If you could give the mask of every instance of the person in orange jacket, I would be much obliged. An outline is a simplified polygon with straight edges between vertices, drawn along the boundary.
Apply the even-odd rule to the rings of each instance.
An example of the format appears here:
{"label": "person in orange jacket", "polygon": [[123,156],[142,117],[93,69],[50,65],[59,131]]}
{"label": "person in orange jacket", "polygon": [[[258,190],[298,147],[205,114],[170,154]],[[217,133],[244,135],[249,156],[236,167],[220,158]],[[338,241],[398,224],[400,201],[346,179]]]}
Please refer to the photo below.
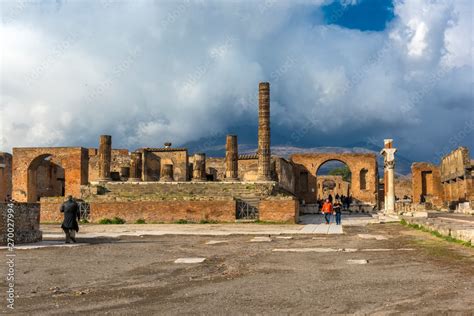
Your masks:
{"label": "person in orange jacket", "polygon": [[331,215],[333,212],[333,208],[332,204],[329,199],[326,199],[325,202],[322,207],[322,213],[324,214],[327,226],[330,222],[330,219]]}

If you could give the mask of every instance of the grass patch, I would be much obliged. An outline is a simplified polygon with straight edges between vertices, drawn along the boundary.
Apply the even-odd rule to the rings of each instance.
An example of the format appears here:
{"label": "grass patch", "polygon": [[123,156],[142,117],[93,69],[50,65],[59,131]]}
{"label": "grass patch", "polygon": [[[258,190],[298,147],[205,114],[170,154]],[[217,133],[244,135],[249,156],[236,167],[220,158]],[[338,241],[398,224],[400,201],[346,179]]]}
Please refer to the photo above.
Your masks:
{"label": "grass patch", "polygon": [[433,236],[442,239],[446,241],[455,243],[468,247],[473,247],[473,246],[469,240],[468,242],[461,240],[457,239],[451,236],[446,236],[441,234],[439,231],[430,229],[421,225],[408,223],[405,219],[403,219],[399,222],[404,226],[425,232],[429,233]]}
{"label": "grass patch", "polygon": [[219,222],[215,220],[201,219],[203,220],[200,220],[199,224],[216,224]]}
{"label": "grass patch", "polygon": [[143,219],[139,219],[135,221],[134,224],[146,224],[146,221]]}
{"label": "grass patch", "polygon": [[82,224],[87,224],[90,222],[86,219],[81,219],[79,223]]}
{"label": "grass patch", "polygon": [[176,221],[175,220],[174,224],[189,224],[192,222],[187,221],[189,220],[184,219],[180,219]]}
{"label": "grass patch", "polygon": [[123,219],[118,217],[115,217],[111,219],[107,218],[100,219],[98,223],[101,224],[124,224],[127,222]]}

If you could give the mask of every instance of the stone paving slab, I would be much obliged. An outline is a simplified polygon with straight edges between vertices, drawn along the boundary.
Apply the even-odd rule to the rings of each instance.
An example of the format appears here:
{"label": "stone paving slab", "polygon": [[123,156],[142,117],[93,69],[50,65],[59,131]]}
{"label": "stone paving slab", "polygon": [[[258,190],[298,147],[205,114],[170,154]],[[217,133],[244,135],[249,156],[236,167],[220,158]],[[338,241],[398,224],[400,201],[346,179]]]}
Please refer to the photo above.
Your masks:
{"label": "stone paving slab", "polygon": [[[67,244],[63,241],[49,241],[43,240],[43,241],[35,243],[19,244],[14,247],[15,250],[23,250],[38,249],[42,248],[59,247],[76,247],[80,246],[89,245],[88,243],[71,243]],[[0,250],[5,250],[9,248],[5,246],[0,246]]]}
{"label": "stone paving slab", "polygon": [[347,260],[347,263],[350,264],[367,264],[368,262],[368,260],[364,259],[351,259]]}
{"label": "stone paving slab", "polygon": [[207,258],[194,257],[191,257],[187,258],[179,258],[174,261],[174,263],[184,263],[188,264],[197,263],[201,263],[205,261],[206,259]]}

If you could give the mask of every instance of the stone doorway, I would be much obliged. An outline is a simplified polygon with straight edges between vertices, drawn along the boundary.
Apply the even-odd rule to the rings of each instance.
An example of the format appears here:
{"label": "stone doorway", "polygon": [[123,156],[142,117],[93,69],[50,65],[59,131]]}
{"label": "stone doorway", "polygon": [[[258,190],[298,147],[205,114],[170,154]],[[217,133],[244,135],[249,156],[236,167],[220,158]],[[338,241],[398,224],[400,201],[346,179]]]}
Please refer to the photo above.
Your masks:
{"label": "stone doorway", "polygon": [[351,195],[351,184],[352,174],[348,165],[340,160],[328,160],[320,165],[316,172],[316,189],[318,202],[330,197],[333,201],[337,198],[347,197]]}
{"label": "stone doorway", "polygon": [[28,202],[38,202],[41,197],[65,196],[65,170],[54,158],[51,154],[44,154],[33,159],[28,168]]}

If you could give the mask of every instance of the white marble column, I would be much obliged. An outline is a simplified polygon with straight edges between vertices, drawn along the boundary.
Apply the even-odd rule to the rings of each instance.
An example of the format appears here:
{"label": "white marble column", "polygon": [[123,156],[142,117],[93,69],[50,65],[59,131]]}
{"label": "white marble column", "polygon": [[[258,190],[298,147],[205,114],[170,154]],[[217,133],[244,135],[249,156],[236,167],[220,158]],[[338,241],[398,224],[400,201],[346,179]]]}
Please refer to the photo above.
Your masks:
{"label": "white marble column", "polygon": [[395,177],[394,173],[395,165],[395,154],[396,150],[393,146],[393,139],[384,139],[384,147],[380,153],[384,158],[384,181],[386,181],[385,185],[385,198],[384,209],[385,213],[395,213]]}

